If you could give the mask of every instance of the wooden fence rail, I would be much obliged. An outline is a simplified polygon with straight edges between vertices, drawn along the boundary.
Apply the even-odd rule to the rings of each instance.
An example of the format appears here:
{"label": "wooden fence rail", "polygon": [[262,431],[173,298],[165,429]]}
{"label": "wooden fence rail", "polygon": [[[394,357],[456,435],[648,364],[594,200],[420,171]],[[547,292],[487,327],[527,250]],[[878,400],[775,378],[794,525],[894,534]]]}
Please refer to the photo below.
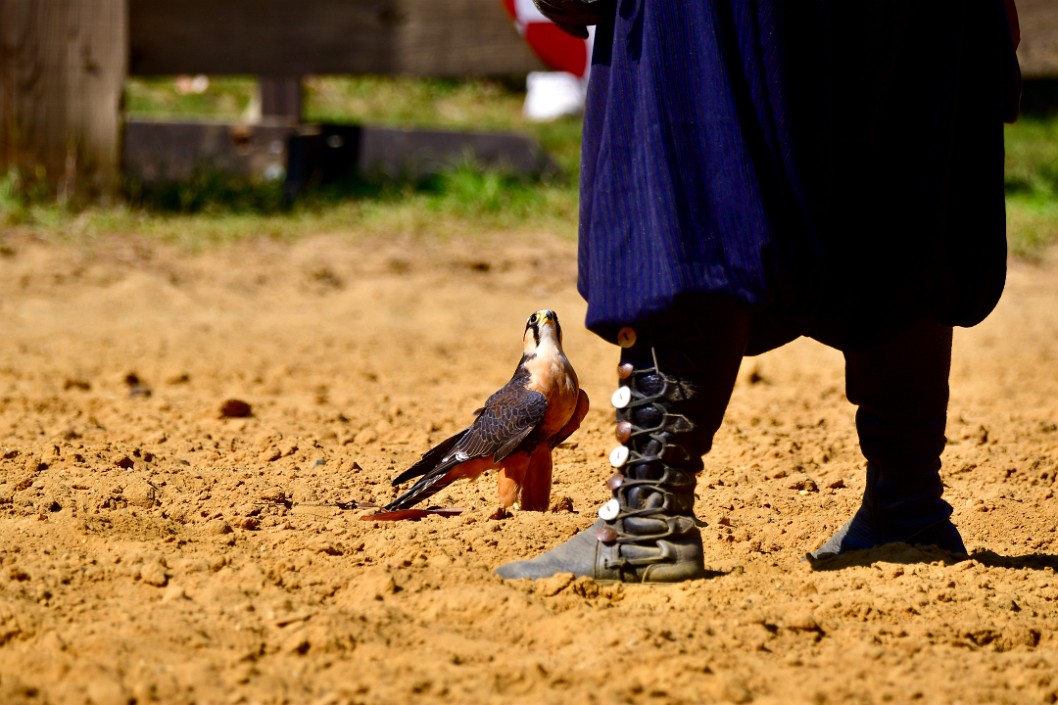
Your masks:
{"label": "wooden fence rail", "polygon": [[315,74],[368,74],[454,77],[522,74],[540,65],[514,28],[498,0],[128,0],[130,36],[129,67],[131,75],[160,75],[184,73],[295,76]]}

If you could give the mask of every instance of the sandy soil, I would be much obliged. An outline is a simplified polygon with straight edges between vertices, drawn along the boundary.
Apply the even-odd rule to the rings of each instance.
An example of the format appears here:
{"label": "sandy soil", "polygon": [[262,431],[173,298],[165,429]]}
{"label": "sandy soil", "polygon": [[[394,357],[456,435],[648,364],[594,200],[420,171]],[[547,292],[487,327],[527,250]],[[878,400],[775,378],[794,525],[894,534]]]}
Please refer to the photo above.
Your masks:
{"label": "sandy soil", "polygon": [[[547,236],[501,247],[502,238],[422,249],[404,241],[357,244],[337,234],[285,245],[264,240],[194,255],[126,238],[74,249],[7,233],[0,236],[0,697],[3,703],[676,703],[1054,703],[1058,698],[1058,542],[1054,493],[1058,468],[1058,266],[1013,265],[1008,292],[995,315],[974,330],[957,332],[945,481],[972,558],[955,564],[936,552],[897,546],[867,553],[821,572],[802,561],[856,506],[864,482],[838,353],[806,340],[744,363],[729,414],[697,489],[711,579],[663,587],[605,585],[567,577],[507,584],[490,573],[499,564],[547,549],[592,522],[609,474],[615,351],[582,330],[584,306],[575,292],[574,245]],[[557,309],[565,324],[567,350],[595,404],[583,428],[556,452],[555,496],[571,498],[573,510],[489,518],[497,504],[493,478],[452,487],[437,500],[467,509],[460,517],[396,523],[360,521],[366,511],[339,511],[331,503],[350,499],[382,501],[395,496],[387,481],[434,443],[457,429],[515,367],[525,316],[544,305]],[[228,419],[220,411],[229,398],[248,403],[252,416]]]}

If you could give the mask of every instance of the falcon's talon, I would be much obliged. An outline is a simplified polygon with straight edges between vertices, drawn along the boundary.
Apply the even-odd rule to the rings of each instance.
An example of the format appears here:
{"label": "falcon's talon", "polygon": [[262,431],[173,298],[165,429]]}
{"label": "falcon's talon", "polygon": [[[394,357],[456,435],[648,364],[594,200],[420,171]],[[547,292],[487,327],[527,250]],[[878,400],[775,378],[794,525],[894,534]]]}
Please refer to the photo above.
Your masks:
{"label": "falcon's talon", "polygon": [[556,313],[544,308],[528,318],[523,338],[523,355],[510,381],[487,400],[470,426],[434,447],[412,466],[392,481],[395,486],[408,479],[422,476],[409,490],[383,508],[388,511],[409,508],[438,492],[456,479],[475,479],[488,469],[499,468],[499,492],[502,511],[513,506],[524,511],[547,511],[550,497],[552,462],[552,449],[576,431],[588,410],[589,400],[563,351],[561,329]]}

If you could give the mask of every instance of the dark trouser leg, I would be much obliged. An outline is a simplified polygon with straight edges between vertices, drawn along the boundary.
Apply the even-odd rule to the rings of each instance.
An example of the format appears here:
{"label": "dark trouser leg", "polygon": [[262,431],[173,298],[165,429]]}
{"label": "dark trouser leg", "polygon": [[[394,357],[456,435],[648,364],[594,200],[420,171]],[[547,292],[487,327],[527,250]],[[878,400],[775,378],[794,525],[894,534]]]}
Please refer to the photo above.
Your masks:
{"label": "dark trouser leg", "polygon": [[941,454],[944,448],[952,338],[952,328],[923,319],[899,333],[865,349],[845,352],[847,398],[858,407],[856,419],[861,449],[867,461],[867,483],[861,506],[852,519],[810,557],[815,558],[897,542],[937,546],[956,553],[966,553],[961,537],[951,521],[952,507],[942,499],[943,486],[940,478]]}
{"label": "dark trouser leg", "polygon": [[617,412],[617,437],[620,444],[610,456],[615,472],[607,483],[613,496],[601,507],[596,523],[568,541],[534,559],[501,566],[496,573],[505,578],[541,578],[562,572],[604,580],[631,582],[671,582],[705,576],[701,537],[693,515],[695,477],[720,425],[735,382],[750,327],[747,311],[726,301],[712,301],[694,311],[693,323],[674,323],[643,337],[626,328],[619,367],[619,387],[612,400]]}

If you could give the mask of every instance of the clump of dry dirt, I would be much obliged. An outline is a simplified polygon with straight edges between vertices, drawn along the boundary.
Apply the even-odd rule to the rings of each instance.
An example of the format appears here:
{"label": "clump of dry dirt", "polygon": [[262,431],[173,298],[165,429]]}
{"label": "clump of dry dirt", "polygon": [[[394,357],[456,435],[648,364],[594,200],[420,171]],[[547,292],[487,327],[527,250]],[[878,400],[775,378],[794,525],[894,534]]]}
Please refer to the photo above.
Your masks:
{"label": "clump of dry dirt", "polygon": [[[972,558],[961,563],[927,550],[891,546],[815,570],[802,561],[856,507],[864,481],[838,353],[804,340],[745,363],[727,418],[697,489],[711,579],[663,587],[604,585],[563,576],[535,583],[505,583],[491,574],[495,566],[548,548],[589,524],[605,493],[615,352],[582,329],[584,306],[575,292],[575,245],[546,236],[511,246],[504,237],[425,248],[412,241],[358,243],[336,234],[290,245],[258,240],[194,256],[140,240],[118,239],[83,249],[45,244],[7,233],[0,266],[0,703],[372,703],[411,702],[1054,703],[1058,698],[1058,542],[1054,493],[1058,466],[1058,267],[1014,265],[1006,298],[988,322],[957,335],[945,480]],[[459,517],[395,523],[360,521],[366,511],[338,511],[338,501],[383,502],[396,496],[388,481],[435,442],[458,428],[515,367],[525,316],[546,305],[560,312],[569,354],[595,404],[582,429],[555,453],[555,511],[497,518],[494,479],[454,486],[436,500],[467,509]]]}

